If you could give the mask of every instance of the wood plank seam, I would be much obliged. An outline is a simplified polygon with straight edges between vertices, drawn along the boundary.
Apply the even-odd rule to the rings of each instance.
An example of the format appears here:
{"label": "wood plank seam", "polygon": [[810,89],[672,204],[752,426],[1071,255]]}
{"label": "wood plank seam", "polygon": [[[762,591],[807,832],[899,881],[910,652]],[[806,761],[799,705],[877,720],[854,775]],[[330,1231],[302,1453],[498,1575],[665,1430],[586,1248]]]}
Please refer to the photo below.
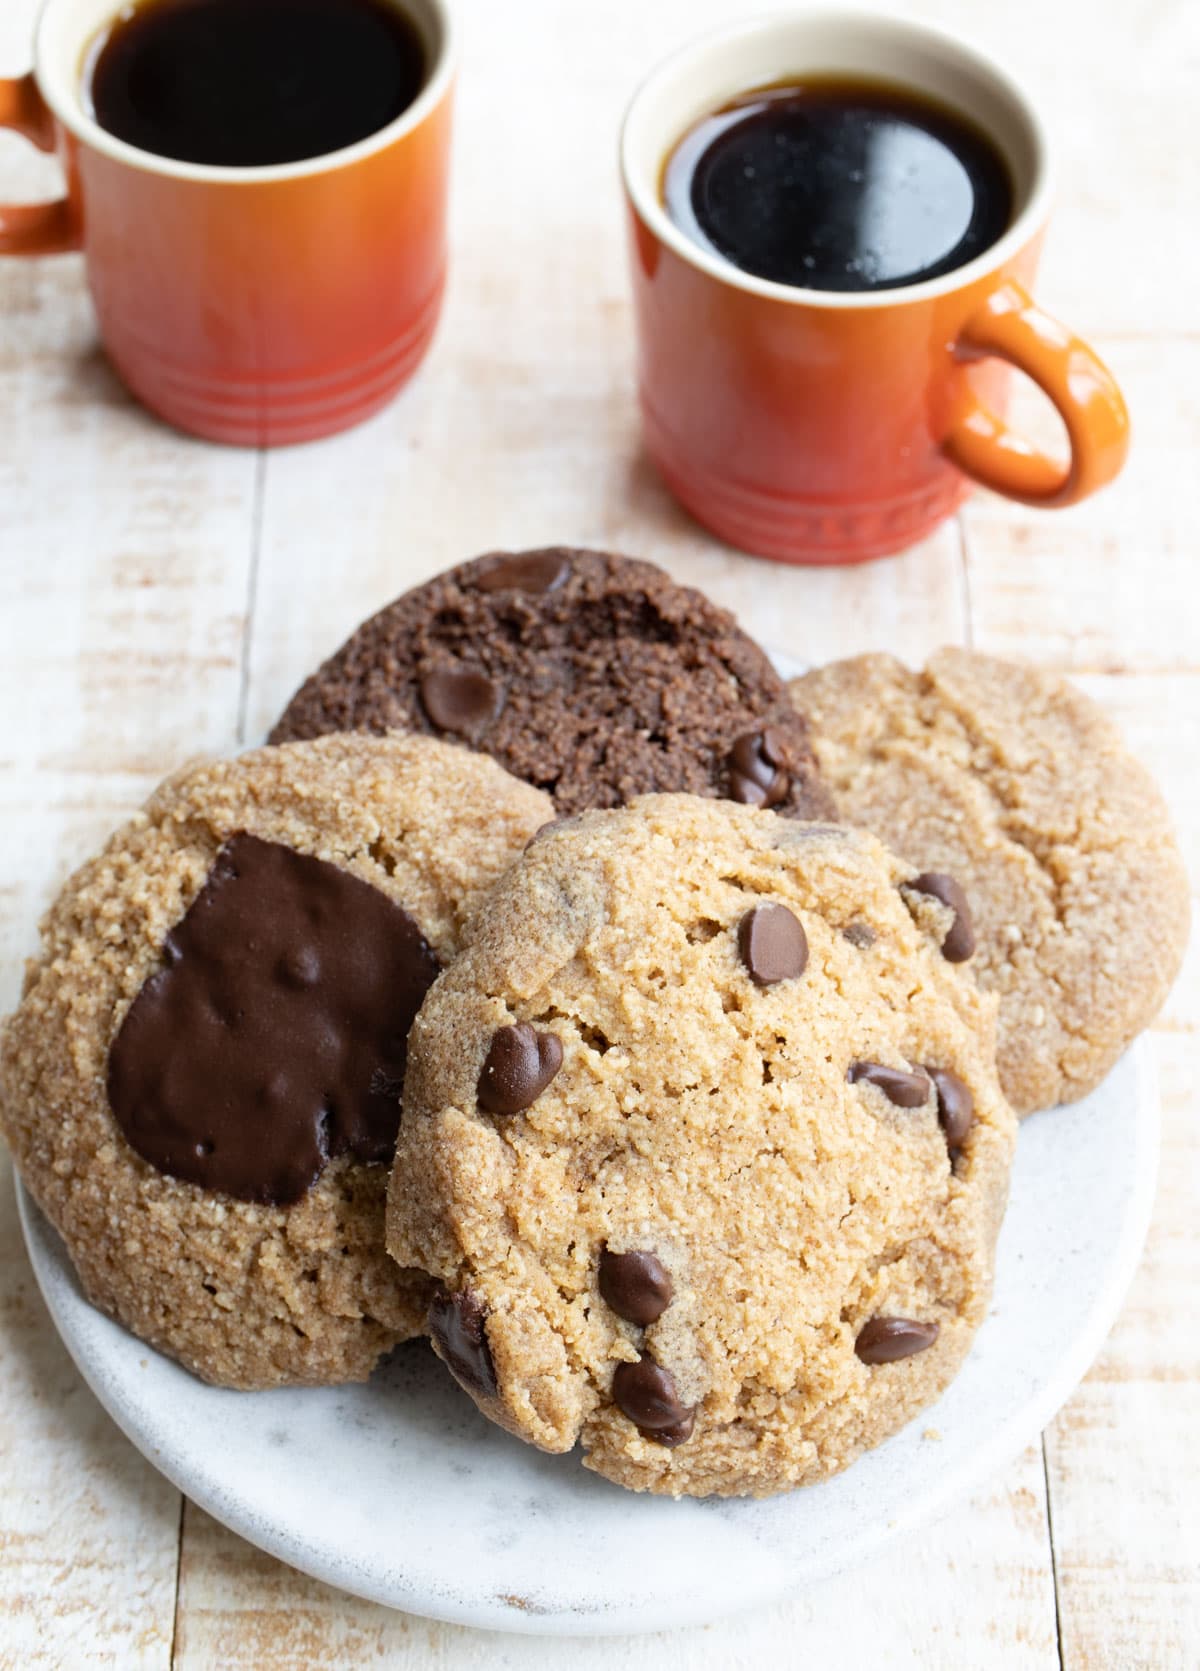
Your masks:
{"label": "wood plank seam", "polygon": [[969,651],[974,649],[974,634],[970,569],[970,546],[966,519],[961,509],[954,518],[958,544],[959,568],[964,628],[964,647]]}
{"label": "wood plank seam", "polygon": [[1060,1602],[1058,1564],[1054,1541],[1052,1496],[1047,1451],[1046,1433],[1043,1429],[1039,1442],[1042,1459],[1046,1523],[1051,1575],[1053,1584],[1056,1642],[1060,1671],[1065,1671],[1065,1662],[1063,1646],[1062,1617]]}
{"label": "wood plank seam", "polygon": [[180,1631],[181,1613],[181,1579],[184,1539],[184,1526],[187,1504],[187,1496],[181,1492],[177,1530],[177,1546],[175,1572],[175,1588],[172,1621],[172,1631],[168,1663],[170,1671],[174,1671],[176,1664],[176,1654]]}
{"label": "wood plank seam", "polygon": [[268,453],[260,447],[256,461],[250,528],[251,534],[244,623],[241,648],[236,736],[238,747],[245,747],[250,686],[255,611],[257,600],[259,566],[263,541]]}

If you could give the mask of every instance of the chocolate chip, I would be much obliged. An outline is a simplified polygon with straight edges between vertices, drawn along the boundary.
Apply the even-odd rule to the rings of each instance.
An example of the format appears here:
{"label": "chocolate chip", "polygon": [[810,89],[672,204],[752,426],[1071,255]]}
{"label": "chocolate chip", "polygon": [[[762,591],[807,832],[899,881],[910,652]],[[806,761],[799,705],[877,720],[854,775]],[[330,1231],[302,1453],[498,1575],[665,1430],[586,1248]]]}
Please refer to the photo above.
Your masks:
{"label": "chocolate chip", "polygon": [[498,716],[503,706],[503,692],[487,675],[477,670],[465,668],[454,669],[442,668],[425,673],[420,680],[420,698],[428,718],[439,729],[470,738],[475,737]]}
{"label": "chocolate chip", "polygon": [[881,1090],[894,1105],[905,1108],[921,1107],[929,1098],[931,1087],[929,1078],[920,1070],[913,1071],[901,1070],[871,1061],[859,1061],[852,1064],[847,1074],[850,1083],[866,1082]]}
{"label": "chocolate chip", "polygon": [[498,1390],[498,1383],[486,1331],[487,1308],[478,1297],[466,1291],[451,1294],[443,1291],[434,1297],[428,1310],[428,1324],[431,1336],[441,1356],[458,1382],[467,1390],[486,1398],[496,1397]]}
{"label": "chocolate chip", "polygon": [[937,1094],[938,1116],[945,1135],[947,1146],[951,1151],[960,1148],[967,1135],[973,1119],[973,1097],[969,1088],[961,1078],[951,1070],[927,1066],[924,1070],[932,1080]]}
{"label": "chocolate chip", "polygon": [[555,1077],[563,1062],[563,1050],[559,1038],[553,1033],[536,1031],[530,1023],[524,1022],[499,1028],[494,1035],[479,1078],[477,1092],[479,1106],[488,1113],[501,1116],[512,1116],[528,1108]]}
{"label": "chocolate chip", "polygon": [[599,1290],[605,1301],[621,1318],[641,1326],[654,1322],[665,1310],[672,1299],[673,1287],[671,1277],[659,1259],[651,1252],[634,1251],[618,1254],[606,1248],[601,1256],[598,1275]]}
{"label": "chocolate chip", "polygon": [[877,933],[870,925],[863,922],[852,922],[842,930],[843,936],[849,943],[860,949],[865,950],[871,948],[877,940]]}
{"label": "chocolate chip", "polygon": [[965,961],[973,955],[976,945],[972,914],[964,891],[954,878],[944,873],[925,872],[919,875],[906,885],[915,891],[936,899],[954,911],[954,920],[942,943],[942,952],[947,960],[954,963]]}
{"label": "chocolate chip", "polygon": [[761,988],[802,975],[808,961],[808,945],[803,925],[785,905],[767,904],[755,908],[743,917],[738,929],[738,943],[741,959],[752,981]]}
{"label": "chocolate chip", "polygon": [[786,741],[775,728],[768,727],[762,731],[745,733],[737,738],[731,748],[728,758],[730,798],[740,803],[770,808],[786,798],[790,784]]}
{"label": "chocolate chip", "polygon": [[472,583],[477,590],[487,593],[510,589],[534,593],[546,593],[556,589],[566,581],[570,568],[569,561],[561,551],[549,549],[501,555],[477,575]]}
{"label": "chocolate chip", "polygon": [[694,1412],[680,1402],[673,1374],[657,1363],[651,1354],[644,1352],[638,1362],[619,1364],[614,1375],[612,1387],[614,1402],[645,1436],[670,1445],[678,1444],[690,1435]]}
{"label": "chocolate chip", "polygon": [[855,1342],[855,1352],[863,1363],[870,1365],[892,1362],[921,1352],[933,1344],[939,1333],[938,1323],[899,1318],[875,1317],[865,1324]]}
{"label": "chocolate chip", "polygon": [[147,979],[127,1013],[108,1054],[107,1093],[116,1122],[133,1149],[161,1172],[240,1199],[286,1206],[302,1198],[330,1160],[346,1154],[363,1163],[386,1163],[394,1152],[410,1026],[440,966],[414,919],[378,889],[334,865],[243,833],[225,843],[193,905],[166,938],[162,968]]}
{"label": "chocolate chip", "polygon": [[688,1410],[680,1422],[671,1427],[654,1430],[643,1428],[639,1430],[643,1436],[664,1446],[672,1448],[687,1441],[693,1434],[695,1423],[695,1410]]}

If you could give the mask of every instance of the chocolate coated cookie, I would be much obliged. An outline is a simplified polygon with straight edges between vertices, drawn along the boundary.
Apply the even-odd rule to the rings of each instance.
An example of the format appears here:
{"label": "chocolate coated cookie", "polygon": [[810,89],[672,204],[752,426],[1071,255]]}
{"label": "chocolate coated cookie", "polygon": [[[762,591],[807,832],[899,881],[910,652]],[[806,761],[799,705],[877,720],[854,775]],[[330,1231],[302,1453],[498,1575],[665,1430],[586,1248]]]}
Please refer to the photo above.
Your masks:
{"label": "chocolate coated cookie", "polygon": [[193,768],[164,783],[141,813],[69,882],[44,922],[41,960],[30,966],[21,1005],[5,1025],[0,1063],[0,1119],[25,1183],[64,1239],[92,1301],[207,1380],[237,1388],[364,1379],[382,1352],[423,1329],[431,1285],[421,1273],[399,1269],[383,1250],[384,1195],[396,1138],[410,1022],[441,966],[456,953],[471,905],[552,812],[548,799],[483,758],[429,739],[338,736]]}
{"label": "chocolate coated cookie", "polygon": [[956,1371],[985,1312],[1016,1127],[992,1065],[994,1005],[943,953],[944,920],[928,921],[905,867],[867,833],[792,821],[710,799],[660,795],[551,826],[479,908],[466,949],[428,997],[411,1034],[405,1109],[388,1209],[388,1244],[395,1257],[441,1279],[429,1322],[436,1351],[487,1415],[549,1452],[583,1444],[587,1465],[626,1486],[673,1494],[764,1495],[835,1473],[938,1395]]}
{"label": "chocolate coated cookie", "polygon": [[981,985],[999,997],[998,1061],[1002,1086],[1019,1115],[1081,1097],[1101,1081],[1138,1032],[1152,1020],[1178,972],[1189,929],[1189,885],[1162,796],[1146,770],[1132,757],[1109,718],[1082,692],[1061,677],[971,652],[944,648],[917,674],[885,654],[866,655],[815,670],[790,685],[796,703],[811,717],[822,771],[843,816],[870,829],[928,875],[950,874],[968,900],[975,925],[971,965]]}
{"label": "chocolate coated cookie", "polygon": [[831,808],[817,780],[805,726],[768,659],[725,612],[646,562],[591,551],[553,548],[518,553],[494,553],[463,564],[401,597],[363,625],[297,692],[271,735],[277,742],[343,730],[433,732],[491,754],[513,774],[553,794],[560,815],[588,807],[620,805],[642,792],[671,790],[726,797],[801,817],[827,816]]}

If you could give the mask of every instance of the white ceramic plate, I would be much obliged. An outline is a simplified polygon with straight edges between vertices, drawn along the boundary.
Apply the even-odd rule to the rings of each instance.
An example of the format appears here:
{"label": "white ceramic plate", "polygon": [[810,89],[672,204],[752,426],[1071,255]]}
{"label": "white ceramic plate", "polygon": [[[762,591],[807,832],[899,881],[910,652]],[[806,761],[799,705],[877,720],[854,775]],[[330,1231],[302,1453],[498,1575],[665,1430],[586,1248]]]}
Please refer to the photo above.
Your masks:
{"label": "white ceramic plate", "polygon": [[42,1292],[65,1343],[96,1396],[138,1448],[190,1497],[245,1538],[320,1579],[399,1609],[477,1626],[541,1633],[616,1633],[704,1622],[744,1607],[768,1602],[871,1554],[981,1482],[1036,1436],[1087,1370],[1116,1315],[1145,1238],[1156,1174],[1159,1108],[1149,1049],[1139,1042],[1091,1098],[1029,1119],[1022,1127],[997,1264],[994,1305],[959,1376],[936,1405],[840,1477],[766,1502],[670,1501],[632,1495],[584,1471],[576,1456],[548,1457],[525,1446],[482,1419],[421,1341],[400,1349],[366,1386],[247,1394],[210,1389],[87,1304],[59,1240],[23,1192],[18,1197],[28,1247]]}
{"label": "white ceramic plate", "polygon": [[[962,1371],[937,1404],[838,1478],[766,1502],[670,1501],[633,1495],[586,1472],[576,1456],[546,1457],[486,1422],[421,1341],[402,1348],[364,1386],[249,1394],[212,1389],[144,1345],[86,1303],[60,1241],[22,1190],[17,1196],[26,1239],[43,1296],[70,1353],[101,1403],[144,1455],[205,1510],[252,1542],[317,1578],[392,1607],[468,1625],[532,1633],[607,1634],[697,1624],[783,1596],[871,1554],[985,1480],[1037,1436],[1082,1378],[1115,1319],[1144,1243],[1156,1179],[1160,1109],[1150,1052],[1141,1041],[1090,1098],[1023,1123],[997,1258],[994,1303]],[[778,651],[775,662],[788,678],[803,669]]]}

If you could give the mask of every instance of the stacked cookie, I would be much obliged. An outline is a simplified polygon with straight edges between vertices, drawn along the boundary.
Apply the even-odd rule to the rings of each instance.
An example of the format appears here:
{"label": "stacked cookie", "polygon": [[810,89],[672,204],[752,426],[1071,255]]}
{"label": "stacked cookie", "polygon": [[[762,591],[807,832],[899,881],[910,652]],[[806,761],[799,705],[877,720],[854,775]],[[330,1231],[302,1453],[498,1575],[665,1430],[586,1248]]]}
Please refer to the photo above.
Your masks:
{"label": "stacked cookie", "polygon": [[138,1334],[215,1384],[245,1388],[365,1379],[383,1352],[423,1330],[432,1284],[423,1273],[400,1271],[384,1251],[384,1204],[411,1021],[437,971],[458,953],[470,907],[552,812],[548,800],[486,759],[429,739],[332,736],[299,748],[269,749],[188,770],[161,786],[140,815],[72,878],[44,921],[41,960],[28,969],[21,1005],[4,1031],[3,1126],[26,1184],[64,1239],[91,1299]]}
{"label": "stacked cookie", "polygon": [[1067,681],[1021,666],[957,649],[945,649],[916,674],[886,654],[867,655],[821,668],[791,683],[793,698],[812,720],[822,772],[843,817],[872,830],[922,869],[952,872],[970,898],[980,943],[971,965],[979,984],[999,998],[998,1058],[1002,1087],[1020,1116],[1081,1097],[1096,1086],[1161,1007],[1178,971],[1188,936],[1190,901],[1188,882],[1161,792],[1102,711]]}
{"label": "stacked cookie", "polygon": [[911,873],[867,834],[711,800],[671,795],[642,797],[625,810],[583,813],[543,834],[489,896],[460,957],[429,996],[414,1027],[404,1113],[388,1205],[388,1246],[398,1261],[434,1273],[445,1289],[430,1315],[435,1348],[485,1412],[520,1436],[552,1452],[583,1442],[588,1465],[627,1486],[674,1493],[765,1493],[821,1478],[899,1426],[952,1378],[984,1313],[1015,1130],[991,1061],[992,1005],[954,972],[906,903]]}
{"label": "stacked cookie", "polygon": [[208,1381],[244,1388],[363,1379],[395,1344],[422,1333],[483,1411],[515,1434],[551,1452],[583,1445],[587,1464],[620,1484],[673,1494],[765,1494],[830,1475],[905,1422],[953,1377],[985,1312],[1016,1130],[1014,1116],[1094,1084],[1162,999],[1186,934],[1186,884],[1156,792],[1090,705],[1057,682],[950,652],[917,676],[880,657],[822,670],[786,690],[765,656],[720,609],[643,562],[558,549],[477,559],[415,590],[366,623],[296,694],[264,750],[181,772],[69,884],[48,915],[19,1009],[4,1027],[2,1118],[26,1185],[60,1231],[92,1300]]}

